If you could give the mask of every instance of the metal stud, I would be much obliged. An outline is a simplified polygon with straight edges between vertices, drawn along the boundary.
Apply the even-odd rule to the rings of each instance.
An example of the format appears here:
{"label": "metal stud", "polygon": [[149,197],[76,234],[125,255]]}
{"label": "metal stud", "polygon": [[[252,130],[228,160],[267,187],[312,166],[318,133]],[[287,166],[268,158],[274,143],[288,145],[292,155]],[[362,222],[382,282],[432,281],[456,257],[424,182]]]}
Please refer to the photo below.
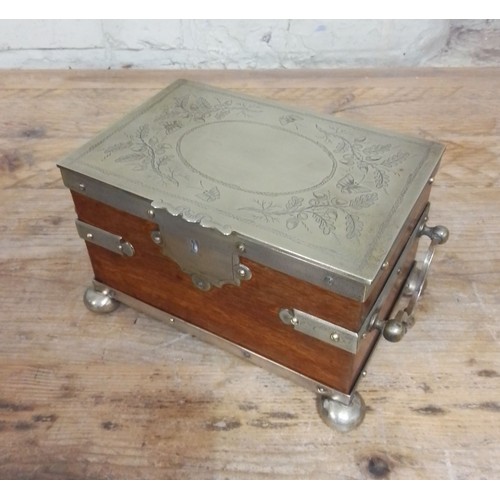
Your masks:
{"label": "metal stud", "polygon": [[155,213],[153,209],[148,209],[147,212],[147,214],[150,218],[154,218],[155,217]]}
{"label": "metal stud", "polygon": [[324,281],[328,286],[333,286],[334,282],[334,278],[330,275],[326,275],[328,276],[325,276]]}
{"label": "metal stud", "polygon": [[128,257],[132,257],[134,255],[135,251],[133,245],[128,242],[125,241],[119,245],[118,248],[120,250],[122,254]]}
{"label": "metal stud", "polygon": [[252,275],[251,271],[247,266],[240,264],[237,267],[236,271],[238,275],[239,278],[243,280],[247,280],[251,279]]}
{"label": "metal stud", "polygon": [[190,240],[189,245],[191,253],[198,254],[199,252],[199,245],[198,241],[194,240]]}
{"label": "metal stud", "polygon": [[80,182],[79,187],[80,191],[85,191],[86,189],[86,188],[85,184],[81,183]]}
{"label": "metal stud", "polygon": [[152,231],[151,234],[151,238],[155,244],[160,245],[162,242],[161,233],[158,231]]}
{"label": "metal stud", "polygon": [[202,277],[198,275],[193,275],[192,277],[192,281],[195,286],[199,289],[203,291],[207,291],[211,289],[211,285],[207,280]]}
{"label": "metal stud", "polygon": [[92,233],[87,233],[86,235],[86,239],[90,239],[90,240],[94,238],[92,237],[94,237]]}
{"label": "metal stud", "polygon": [[243,243],[239,243],[237,246],[237,248],[238,252],[243,253],[246,251],[246,248],[244,244]]}
{"label": "metal stud", "polygon": [[330,335],[330,339],[333,341],[338,342],[340,338],[340,337],[338,333],[334,333]]}

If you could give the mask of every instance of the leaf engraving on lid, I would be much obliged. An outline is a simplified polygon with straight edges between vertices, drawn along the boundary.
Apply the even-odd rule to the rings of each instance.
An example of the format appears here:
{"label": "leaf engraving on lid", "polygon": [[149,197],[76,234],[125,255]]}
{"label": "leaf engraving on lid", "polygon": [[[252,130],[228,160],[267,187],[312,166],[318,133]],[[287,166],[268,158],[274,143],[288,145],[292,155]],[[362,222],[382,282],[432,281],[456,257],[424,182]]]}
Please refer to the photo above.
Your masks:
{"label": "leaf engraving on lid", "polygon": [[271,201],[255,200],[255,206],[242,207],[238,210],[245,211],[256,220],[260,219],[270,223],[280,223],[283,219],[286,229],[292,231],[300,225],[310,232],[313,222],[320,230],[323,235],[327,236],[338,232],[337,223],[339,216],[345,218],[345,236],[349,239],[361,236],[363,225],[359,218],[353,211],[365,209],[375,203],[379,195],[375,192],[360,195],[349,201],[338,197],[329,191],[325,192],[313,192],[313,197],[304,204],[304,198],[293,196],[283,206]]}

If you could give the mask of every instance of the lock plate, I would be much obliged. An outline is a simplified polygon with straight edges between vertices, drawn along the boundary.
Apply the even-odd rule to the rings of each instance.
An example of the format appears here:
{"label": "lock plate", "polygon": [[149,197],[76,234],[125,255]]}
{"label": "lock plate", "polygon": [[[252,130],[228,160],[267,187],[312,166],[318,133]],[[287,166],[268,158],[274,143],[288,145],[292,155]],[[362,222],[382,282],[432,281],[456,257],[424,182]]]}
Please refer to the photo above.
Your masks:
{"label": "lock plate", "polygon": [[181,215],[173,216],[165,209],[155,208],[155,217],[160,231],[152,233],[152,240],[161,247],[163,253],[177,263],[183,271],[191,276],[194,285],[201,290],[208,291],[212,286],[221,287],[226,284],[240,285],[241,281],[251,279],[251,271],[239,262],[238,239],[235,234],[225,235],[216,229],[203,227],[197,219],[190,223]]}

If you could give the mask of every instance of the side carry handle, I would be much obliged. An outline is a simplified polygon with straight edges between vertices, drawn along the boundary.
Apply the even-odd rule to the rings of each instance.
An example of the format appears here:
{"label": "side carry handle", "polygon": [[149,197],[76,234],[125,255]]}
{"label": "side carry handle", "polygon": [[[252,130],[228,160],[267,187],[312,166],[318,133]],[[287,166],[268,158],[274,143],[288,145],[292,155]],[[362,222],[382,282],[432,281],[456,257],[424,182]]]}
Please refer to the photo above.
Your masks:
{"label": "side carry handle", "polygon": [[376,315],[372,320],[371,328],[375,328],[381,332],[385,339],[391,342],[399,342],[407,332],[415,323],[413,312],[424,288],[434,254],[436,246],[444,244],[448,240],[449,232],[446,227],[439,225],[434,227],[430,227],[423,223],[419,229],[418,236],[426,236],[430,238],[430,245],[424,257],[422,265],[420,269],[415,265],[409,274],[405,285],[403,286],[401,294],[396,303],[398,303],[401,296],[409,296],[409,301],[406,307],[398,311],[393,318],[386,320],[380,320]]}

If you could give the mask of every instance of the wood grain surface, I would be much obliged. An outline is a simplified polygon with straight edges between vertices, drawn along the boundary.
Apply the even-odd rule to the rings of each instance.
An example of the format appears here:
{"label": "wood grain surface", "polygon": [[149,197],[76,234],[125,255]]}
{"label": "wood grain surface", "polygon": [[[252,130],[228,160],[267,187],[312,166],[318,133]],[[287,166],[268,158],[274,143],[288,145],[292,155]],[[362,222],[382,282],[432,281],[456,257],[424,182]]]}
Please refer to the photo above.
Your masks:
{"label": "wood grain surface", "polygon": [[[438,70],[235,72],[52,71],[0,71],[0,332],[0,478],[148,478],[449,479],[500,479],[500,366],[499,358],[500,224],[500,69]],[[55,162],[123,114],[179,77],[193,78],[219,86],[442,142],[448,147],[431,194],[431,223],[443,223],[451,229],[450,242],[437,250],[427,290],[418,307],[416,325],[400,344],[380,343],[359,388],[369,408],[363,425],[348,435],[328,429],[316,415],[314,395],[295,385],[123,306],[109,316],[92,315],[82,305],[82,294],[92,275],[85,245],[76,235],[72,197],[62,184]]]}
{"label": "wood grain surface", "polygon": [[[159,246],[152,241],[150,233],[159,229],[157,224],[116,209],[76,192],[72,193],[79,220],[121,237],[135,248],[133,257],[126,257],[89,242],[86,243],[94,275],[97,281],[215,334],[229,341],[345,394],[350,394],[359,374],[359,370],[377,339],[375,330],[366,335],[357,353],[353,354],[296,331],[281,321],[279,313],[283,307],[292,307],[335,324],[341,324],[356,317],[362,304],[243,258],[241,262],[252,270],[252,278],[238,286],[213,287],[207,294],[193,286],[191,278],[172,260],[164,256]],[[413,250],[406,259],[394,289],[393,297],[386,300],[379,315],[383,319],[387,316],[410,270],[415,254]]]}

